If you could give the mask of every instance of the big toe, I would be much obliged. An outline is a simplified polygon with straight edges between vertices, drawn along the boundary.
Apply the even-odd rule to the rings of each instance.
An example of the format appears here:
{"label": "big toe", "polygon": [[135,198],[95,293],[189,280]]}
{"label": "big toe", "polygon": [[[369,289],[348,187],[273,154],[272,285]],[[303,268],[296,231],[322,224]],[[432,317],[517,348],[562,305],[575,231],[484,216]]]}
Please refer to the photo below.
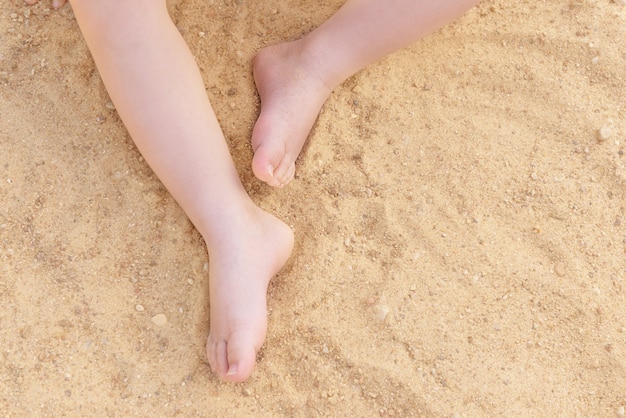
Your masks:
{"label": "big toe", "polygon": [[252,163],[252,168],[255,175],[258,179],[265,182],[271,186],[280,188],[284,186],[293,179],[295,171],[295,163],[290,159],[288,155],[281,154],[272,149],[271,145],[267,146],[261,145],[255,152]]}
{"label": "big toe", "polygon": [[233,382],[240,382],[249,378],[253,371],[256,359],[256,350],[253,345],[243,344],[239,344],[240,342],[235,340],[231,340],[228,345],[228,357],[229,367],[224,379]]}
{"label": "big toe", "polygon": [[273,153],[265,149],[266,147],[260,146],[255,150],[252,162],[252,169],[255,176],[260,180],[272,186],[278,187],[278,182],[275,178],[275,168],[280,163],[280,159]]}
{"label": "big toe", "polygon": [[244,333],[239,334],[235,333],[227,340],[222,340],[217,342],[213,342],[210,336],[207,345],[207,357],[212,368],[221,379],[232,382],[241,382],[249,378],[253,371],[255,363],[257,350],[254,343],[249,336]]}
{"label": "big toe", "polygon": [[287,142],[284,135],[277,131],[274,123],[275,119],[272,115],[262,113],[256,123],[252,135],[252,142],[254,153],[252,164],[252,168],[255,175],[258,179],[274,187],[282,187],[288,183],[293,177],[295,170],[295,161],[288,151]]}

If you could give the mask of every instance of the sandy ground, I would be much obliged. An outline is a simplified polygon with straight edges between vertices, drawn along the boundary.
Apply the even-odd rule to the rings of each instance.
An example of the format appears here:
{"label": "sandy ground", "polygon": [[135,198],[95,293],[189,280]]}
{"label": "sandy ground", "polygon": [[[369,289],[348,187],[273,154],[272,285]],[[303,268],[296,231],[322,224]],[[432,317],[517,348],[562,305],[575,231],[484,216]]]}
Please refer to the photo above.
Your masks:
{"label": "sandy ground", "polygon": [[[0,0],[0,416],[247,416],[602,417],[623,416],[626,403],[626,155],[626,6],[609,0],[529,1],[487,0],[451,26],[357,74],[335,92],[323,110],[298,167],[297,180],[280,192],[259,183],[252,175],[249,137],[259,106],[251,75],[251,58],[259,47],[306,34],[341,5],[341,0],[308,1],[179,0],[170,3],[172,16],[195,54],[244,183],[256,202],[292,225],[298,242],[290,263],[272,283],[269,292],[270,327],[254,376],[246,384],[224,384],[211,375],[203,354],[208,325],[207,257],[202,239],[142,159],[110,104],[69,7],[54,12],[46,2],[28,9],[18,0]],[[167,323],[158,327],[151,318],[164,313]]]}

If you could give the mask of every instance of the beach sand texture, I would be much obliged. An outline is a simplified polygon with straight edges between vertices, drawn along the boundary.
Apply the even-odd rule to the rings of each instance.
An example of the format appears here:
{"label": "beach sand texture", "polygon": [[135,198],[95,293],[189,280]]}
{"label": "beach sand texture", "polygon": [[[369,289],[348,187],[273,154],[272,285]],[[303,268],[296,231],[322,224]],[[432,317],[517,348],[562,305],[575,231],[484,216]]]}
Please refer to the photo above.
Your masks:
{"label": "beach sand texture", "polygon": [[254,201],[292,226],[298,240],[290,262],[269,285],[269,332],[252,379],[240,385],[221,383],[209,371],[204,354],[208,325],[208,259],[202,239],[138,153],[111,104],[68,6],[55,12],[47,1],[29,8],[17,0],[0,0],[0,416],[45,416],[370,417],[623,416],[626,403],[626,7],[621,0],[520,1],[486,0],[450,26],[358,73],[336,90],[326,104],[299,160],[295,181],[280,191],[256,181],[251,170],[250,133],[259,109],[250,63],[258,48],[305,34],[333,13],[342,1],[171,0],[171,14],[195,55],[242,179]]}

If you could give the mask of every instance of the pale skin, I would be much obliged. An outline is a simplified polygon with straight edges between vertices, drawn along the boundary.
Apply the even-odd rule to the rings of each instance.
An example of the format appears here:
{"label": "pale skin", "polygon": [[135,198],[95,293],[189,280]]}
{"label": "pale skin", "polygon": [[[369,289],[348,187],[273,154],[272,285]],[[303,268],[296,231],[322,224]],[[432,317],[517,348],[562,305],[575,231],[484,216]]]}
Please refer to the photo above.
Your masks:
{"label": "pale skin", "polygon": [[254,75],[261,102],[261,112],[253,131],[252,142],[254,153],[252,167],[256,177],[274,187],[283,187],[292,180],[295,172],[295,162],[302,148],[323,104],[334,89],[349,77],[368,65],[377,61],[395,51],[411,44],[456,18],[476,4],[479,0],[348,0],[337,13],[312,32],[298,40],[271,46],[260,51],[254,59]]}
{"label": "pale skin", "polygon": [[[72,0],[73,10],[111,99],[141,153],[205,239],[209,253],[210,327],[206,350],[209,365],[221,379],[232,382],[245,381],[252,373],[257,353],[264,341],[267,328],[266,293],[269,282],[289,258],[293,245],[293,234],[288,226],[253,203],[241,184],[222,133],[206,94],[198,68],[187,46],[169,17],[164,0]],[[252,170],[259,179],[274,187],[283,187],[294,177],[296,161],[321,108],[333,89],[362,68],[419,39],[457,17],[475,4],[478,0],[348,0],[336,14],[314,31],[299,40],[262,49],[255,57],[253,71],[262,106],[252,137],[253,155]],[[54,0],[53,7],[62,7],[65,0]],[[38,0],[26,0],[31,5]]]}

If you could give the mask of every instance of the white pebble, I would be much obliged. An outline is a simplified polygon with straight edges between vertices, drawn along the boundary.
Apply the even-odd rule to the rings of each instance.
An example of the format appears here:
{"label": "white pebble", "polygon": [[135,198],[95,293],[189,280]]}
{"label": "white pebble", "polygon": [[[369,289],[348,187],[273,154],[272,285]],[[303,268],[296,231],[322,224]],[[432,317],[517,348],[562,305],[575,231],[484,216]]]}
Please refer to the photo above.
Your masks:
{"label": "white pebble", "polygon": [[597,137],[599,141],[604,141],[608,140],[611,136],[612,134],[612,130],[610,126],[608,125],[604,125],[603,127],[599,129],[597,133]]}
{"label": "white pebble", "polygon": [[626,0],[614,0],[614,4],[615,3],[619,5],[626,5]]}
{"label": "white pebble", "polygon": [[565,263],[559,261],[559,262],[556,263],[554,267],[554,271],[556,274],[556,275],[560,277],[564,277],[566,273],[566,267]]}
{"label": "white pebble", "polygon": [[375,317],[381,322],[384,322],[390,310],[388,306],[380,304],[374,306],[373,309]]}
{"label": "white pebble", "polygon": [[140,304],[137,304],[135,307],[136,311],[141,312],[145,311],[144,310],[144,306]]}
{"label": "white pebble", "polygon": [[154,316],[153,316],[151,320],[154,325],[161,327],[167,324],[167,319],[166,315],[161,313]]}
{"label": "white pebble", "polygon": [[625,410],[624,406],[620,406],[617,411],[617,415],[620,417],[624,417],[625,415]]}

